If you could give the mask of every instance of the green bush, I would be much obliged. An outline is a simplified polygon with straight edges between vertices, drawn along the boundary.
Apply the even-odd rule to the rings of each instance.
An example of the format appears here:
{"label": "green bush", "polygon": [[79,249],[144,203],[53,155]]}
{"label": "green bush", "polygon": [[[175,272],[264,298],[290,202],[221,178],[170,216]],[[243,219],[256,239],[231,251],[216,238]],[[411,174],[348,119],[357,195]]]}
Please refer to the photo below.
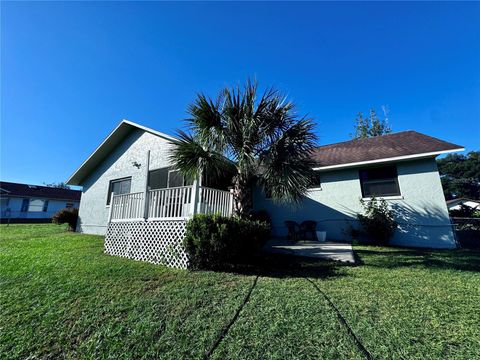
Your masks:
{"label": "green bush", "polygon": [[56,224],[68,224],[68,226],[69,230],[74,231],[75,231],[77,223],[78,217],[78,209],[74,208],[70,209],[63,209],[54,214],[52,218],[52,222]]}
{"label": "green bush", "polygon": [[269,214],[266,210],[259,210],[257,211],[252,211],[249,216],[249,219],[255,221],[263,222],[266,223],[271,229],[272,223],[272,222],[271,218]]}
{"label": "green bush", "polygon": [[184,245],[192,268],[199,269],[215,269],[234,264],[247,263],[251,262],[254,256],[261,248],[265,243],[269,236],[270,232],[269,227],[266,223],[233,217],[224,217],[217,215],[197,215],[187,223]]}
{"label": "green bush", "polygon": [[384,199],[378,200],[373,198],[369,201],[360,200],[361,203],[364,209],[365,214],[358,214],[357,217],[365,232],[374,243],[380,245],[386,245],[394,234],[397,224],[393,217],[393,213],[389,208],[387,203]]}

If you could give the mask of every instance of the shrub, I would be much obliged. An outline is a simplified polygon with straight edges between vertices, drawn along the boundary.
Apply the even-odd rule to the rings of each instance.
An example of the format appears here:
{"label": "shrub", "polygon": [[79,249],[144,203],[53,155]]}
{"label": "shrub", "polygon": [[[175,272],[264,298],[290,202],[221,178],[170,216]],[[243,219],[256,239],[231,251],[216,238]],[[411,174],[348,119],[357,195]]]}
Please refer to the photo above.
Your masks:
{"label": "shrub", "polygon": [[74,208],[70,209],[63,209],[54,214],[52,218],[52,222],[56,224],[68,224],[68,229],[71,231],[75,231],[77,223],[78,217],[78,209]]}
{"label": "shrub", "polygon": [[250,220],[262,222],[266,223],[270,228],[272,223],[271,218],[269,214],[266,210],[259,210],[257,211],[252,211],[250,214]]}
{"label": "shrub", "polygon": [[215,269],[234,264],[247,263],[251,262],[254,256],[261,248],[268,238],[270,232],[269,227],[266,223],[233,217],[224,217],[217,215],[197,215],[187,223],[184,245],[192,268],[199,269]]}
{"label": "shrub", "polygon": [[369,201],[360,200],[361,203],[364,209],[365,214],[358,214],[357,217],[364,230],[374,243],[381,245],[387,244],[393,235],[397,225],[393,217],[393,213],[389,208],[387,203],[384,199],[378,200],[373,198]]}
{"label": "shrub", "polygon": [[462,217],[466,218],[479,217],[480,213],[478,209],[475,207],[471,207],[464,204],[461,204],[459,208],[460,209],[453,209],[449,211],[449,215],[452,217]]}

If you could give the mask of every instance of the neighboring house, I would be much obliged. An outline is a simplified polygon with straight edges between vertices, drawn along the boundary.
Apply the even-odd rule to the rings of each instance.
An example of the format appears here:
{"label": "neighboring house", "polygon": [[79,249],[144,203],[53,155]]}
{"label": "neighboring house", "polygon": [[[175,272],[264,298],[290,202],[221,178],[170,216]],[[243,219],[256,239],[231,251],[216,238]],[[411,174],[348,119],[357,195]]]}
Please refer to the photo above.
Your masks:
{"label": "neighboring house", "polygon": [[[360,199],[369,199],[373,196],[386,199],[396,213],[399,228],[393,240],[394,245],[445,248],[456,247],[435,159],[436,155],[463,150],[463,147],[412,131],[407,131],[368,139],[350,141],[319,147],[315,152],[314,156],[318,163],[318,183],[308,194],[299,206],[280,205],[267,198],[260,189],[255,189],[253,201],[255,210],[266,209],[272,218],[274,236],[286,235],[285,220],[315,220],[326,233],[329,240],[340,240],[349,238],[349,229],[357,227],[356,214],[361,211]],[[186,219],[197,213],[219,212],[225,215],[232,213],[232,194],[227,191],[205,187],[211,185],[203,179],[188,184],[177,170],[171,167],[170,156],[175,138],[124,119],[68,180],[67,184],[84,186],[79,212],[78,231],[94,234],[107,234],[105,251],[119,255],[159,262],[155,251],[174,236],[181,243]],[[135,244],[142,247],[142,253],[134,249]],[[150,247],[158,247],[150,252]]]}
{"label": "neighboring house", "polygon": [[480,200],[475,200],[464,198],[457,198],[459,199],[454,199],[446,201],[448,210],[460,210],[462,205],[470,207],[470,208],[480,210]]}
{"label": "neighboring house", "polygon": [[11,222],[48,222],[58,210],[66,208],[78,208],[80,203],[81,191],[43,186],[15,183],[2,181],[0,184],[0,218],[2,222],[10,221]]}

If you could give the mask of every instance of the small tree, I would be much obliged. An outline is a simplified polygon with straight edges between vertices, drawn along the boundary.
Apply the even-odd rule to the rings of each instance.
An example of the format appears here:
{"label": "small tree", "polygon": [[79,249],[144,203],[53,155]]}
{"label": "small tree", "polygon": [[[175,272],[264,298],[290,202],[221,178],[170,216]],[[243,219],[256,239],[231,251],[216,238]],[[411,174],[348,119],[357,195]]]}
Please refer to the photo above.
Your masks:
{"label": "small tree", "polygon": [[52,222],[56,224],[68,224],[68,230],[73,231],[75,231],[77,223],[78,217],[78,209],[74,208],[70,209],[63,209],[54,214],[52,218]]}
{"label": "small tree", "polygon": [[364,214],[358,214],[357,217],[364,230],[377,245],[386,245],[392,237],[397,226],[397,224],[393,217],[393,213],[389,208],[387,202],[383,199],[378,200],[373,198],[369,201],[360,200],[362,206],[364,210]]}
{"label": "small tree", "polygon": [[53,183],[44,183],[45,186],[54,188],[65,189],[71,189],[70,186],[63,182],[55,183],[55,182]]}
{"label": "small tree", "polygon": [[383,106],[382,109],[384,114],[384,118],[380,119],[377,115],[375,109],[371,109],[369,117],[365,117],[361,112],[358,113],[356,118],[354,127],[355,131],[351,136],[353,139],[357,139],[368,138],[388,134],[393,132],[388,123],[388,109]]}
{"label": "small tree", "polygon": [[480,198],[480,151],[472,151],[465,155],[463,154],[450,154],[443,158],[437,160],[437,165],[441,178],[444,191],[445,197],[448,200],[455,198],[468,198],[476,200]]}

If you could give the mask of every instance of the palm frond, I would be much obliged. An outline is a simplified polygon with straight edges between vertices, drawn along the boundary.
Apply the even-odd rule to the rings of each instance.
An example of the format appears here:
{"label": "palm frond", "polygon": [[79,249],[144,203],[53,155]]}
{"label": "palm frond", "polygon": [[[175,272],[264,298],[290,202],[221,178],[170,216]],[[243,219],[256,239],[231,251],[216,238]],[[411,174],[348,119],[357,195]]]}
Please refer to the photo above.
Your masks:
{"label": "palm frond", "polygon": [[313,182],[314,176],[313,168],[315,164],[312,158],[312,152],[316,145],[316,137],[313,132],[313,124],[311,120],[304,118],[291,126],[263,152],[259,158],[259,162],[262,169],[259,179],[260,184],[272,194],[272,199],[281,202],[299,202]]}
{"label": "palm frond", "polygon": [[226,175],[232,177],[235,172],[235,164],[221,154],[211,149],[207,149],[202,146],[201,142],[196,141],[194,137],[180,130],[176,132],[179,139],[174,145],[170,158],[172,165],[179,169],[184,176],[189,179],[194,179],[199,176],[201,172],[208,175],[211,179],[216,179]]}

